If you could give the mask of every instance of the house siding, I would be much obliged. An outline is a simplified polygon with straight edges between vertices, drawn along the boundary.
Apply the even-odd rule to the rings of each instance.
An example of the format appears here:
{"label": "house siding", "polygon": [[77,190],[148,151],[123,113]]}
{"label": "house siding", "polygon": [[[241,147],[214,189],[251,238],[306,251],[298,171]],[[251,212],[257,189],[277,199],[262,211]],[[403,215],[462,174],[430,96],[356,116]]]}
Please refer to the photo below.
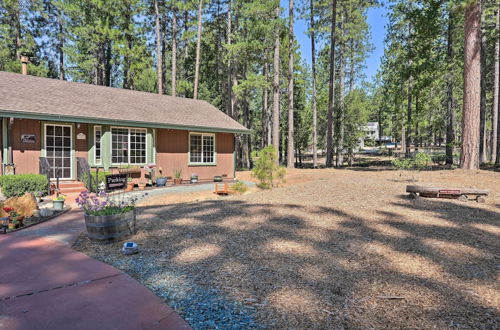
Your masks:
{"label": "house siding", "polygon": [[[41,146],[41,124],[39,121],[26,119],[15,119],[12,128],[12,141],[13,157],[16,168],[16,173],[20,174],[27,173],[39,173],[39,161]],[[21,143],[21,134],[34,134],[36,140],[34,144]]]}
{"label": "house siding", "polygon": [[234,143],[233,134],[227,133],[216,133],[215,141],[216,153],[216,165],[189,165],[188,157],[189,145],[189,131],[162,129],[156,130],[156,145],[157,153],[156,160],[157,166],[161,167],[163,176],[172,177],[176,169],[181,169],[183,179],[189,179],[192,174],[198,174],[200,180],[210,180],[217,175],[223,175],[230,179],[234,178],[234,162],[233,157]]}
{"label": "house siding", "polygon": [[[215,175],[225,176],[229,179],[234,179],[234,133],[215,133],[216,163],[212,165],[189,165],[189,131],[185,130],[163,129],[148,129],[148,139],[151,145],[148,149],[148,162],[155,162],[162,170],[162,175],[173,178],[174,170],[181,169],[183,179],[188,180],[192,174],[198,174],[200,180],[212,180]],[[14,162],[16,166],[16,173],[20,174],[27,173],[39,173],[39,158],[42,154],[43,142],[43,124],[50,122],[28,119],[15,119],[12,129],[12,141]],[[82,157],[88,159],[90,165],[94,167],[93,158],[94,153],[93,146],[94,142],[93,134],[94,124],[60,123],[64,124],[71,124],[73,128],[73,145],[75,158],[73,174],[76,175],[76,157]],[[110,137],[109,126],[102,125],[103,135],[102,146],[110,144]],[[112,172],[117,172],[116,168],[110,164],[110,155],[103,154],[103,167]],[[37,141],[33,144],[21,143],[21,134],[34,134]],[[146,178],[146,174],[143,169],[141,176],[136,177],[134,182]],[[79,140],[76,136],[82,132],[87,138]]]}

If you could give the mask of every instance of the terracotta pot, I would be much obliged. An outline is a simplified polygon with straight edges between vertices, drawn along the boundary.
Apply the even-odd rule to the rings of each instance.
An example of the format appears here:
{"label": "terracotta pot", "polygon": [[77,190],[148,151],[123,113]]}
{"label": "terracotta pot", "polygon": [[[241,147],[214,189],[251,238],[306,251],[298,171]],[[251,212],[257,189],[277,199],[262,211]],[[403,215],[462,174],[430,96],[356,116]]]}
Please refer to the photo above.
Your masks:
{"label": "terracotta pot", "polygon": [[134,183],[132,182],[128,182],[125,191],[132,191],[134,188]]}
{"label": "terracotta pot", "polygon": [[179,185],[177,184],[182,184],[182,179],[181,178],[177,179],[179,178],[174,178],[174,184]]}
{"label": "terracotta pot", "polygon": [[146,185],[144,184],[139,184],[139,190],[145,190]]}

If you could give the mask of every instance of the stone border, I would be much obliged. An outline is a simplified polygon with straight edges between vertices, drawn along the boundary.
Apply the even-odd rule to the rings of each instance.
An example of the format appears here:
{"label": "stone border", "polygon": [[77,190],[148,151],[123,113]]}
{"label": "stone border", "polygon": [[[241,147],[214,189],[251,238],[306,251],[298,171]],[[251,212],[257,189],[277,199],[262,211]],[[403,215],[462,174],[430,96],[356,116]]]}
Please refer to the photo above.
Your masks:
{"label": "stone border", "polygon": [[24,229],[32,227],[45,222],[53,219],[70,211],[73,208],[70,206],[66,206],[62,211],[56,214],[54,214],[51,216],[44,218],[38,218],[42,220],[16,229],[10,229],[12,230],[7,229],[7,231],[4,235],[8,234],[23,230]]}

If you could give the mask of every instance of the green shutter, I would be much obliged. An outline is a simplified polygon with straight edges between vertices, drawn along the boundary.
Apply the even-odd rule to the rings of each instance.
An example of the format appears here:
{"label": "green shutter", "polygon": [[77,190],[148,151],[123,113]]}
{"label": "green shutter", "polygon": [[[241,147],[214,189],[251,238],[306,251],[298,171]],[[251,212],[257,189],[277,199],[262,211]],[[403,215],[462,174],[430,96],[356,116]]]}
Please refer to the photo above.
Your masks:
{"label": "green shutter", "polygon": [[95,156],[95,143],[94,138],[95,140],[94,131],[94,126],[96,125],[88,125],[88,134],[87,132],[88,140],[88,162],[91,167],[97,166],[96,165],[94,161],[95,159],[94,154]]}
{"label": "green shutter", "polygon": [[101,147],[101,153],[102,163],[105,170],[108,171],[111,165],[111,135],[110,126],[104,126],[103,124],[102,128]]}

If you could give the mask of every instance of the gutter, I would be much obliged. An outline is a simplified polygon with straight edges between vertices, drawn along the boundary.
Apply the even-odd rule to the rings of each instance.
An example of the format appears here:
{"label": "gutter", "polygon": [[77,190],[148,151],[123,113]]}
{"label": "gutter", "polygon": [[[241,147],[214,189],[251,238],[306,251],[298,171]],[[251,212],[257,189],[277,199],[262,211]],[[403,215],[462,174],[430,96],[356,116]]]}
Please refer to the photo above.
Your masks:
{"label": "gutter", "polygon": [[0,110],[0,116],[21,119],[29,119],[45,121],[51,121],[68,122],[92,124],[105,125],[121,125],[133,127],[150,128],[159,128],[179,130],[183,130],[205,132],[230,133],[237,134],[250,134],[250,129],[231,129],[206,126],[191,126],[187,125],[165,124],[145,122],[122,120],[103,119],[78,116],[65,116],[43,113],[23,112],[4,110]]}

